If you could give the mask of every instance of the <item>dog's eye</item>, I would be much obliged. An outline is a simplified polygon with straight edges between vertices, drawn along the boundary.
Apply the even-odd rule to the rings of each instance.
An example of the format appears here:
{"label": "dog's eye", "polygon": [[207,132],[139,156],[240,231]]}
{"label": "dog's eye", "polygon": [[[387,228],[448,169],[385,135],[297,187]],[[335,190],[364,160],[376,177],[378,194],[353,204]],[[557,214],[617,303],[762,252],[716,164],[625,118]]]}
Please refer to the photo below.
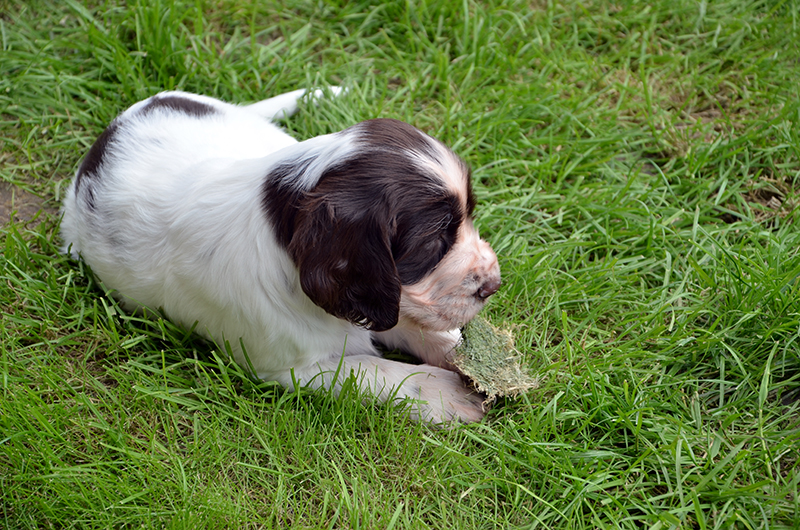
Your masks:
{"label": "dog's eye", "polygon": [[398,273],[402,284],[409,285],[415,283],[431,272],[439,263],[449,250],[452,245],[446,237],[446,232],[442,232],[440,236],[429,236],[418,241],[406,252],[396,262]]}
{"label": "dog's eye", "polygon": [[446,240],[442,237],[436,239],[433,245],[432,244],[433,255],[437,256],[436,262],[441,261],[441,260],[449,249],[451,247]]}
{"label": "dog's eye", "polygon": [[413,216],[406,216],[399,224],[397,235],[392,248],[398,273],[403,284],[408,285],[418,282],[435,268],[448,252],[457,239],[459,226],[463,218],[458,207],[458,198],[446,196],[441,200],[420,206]]}

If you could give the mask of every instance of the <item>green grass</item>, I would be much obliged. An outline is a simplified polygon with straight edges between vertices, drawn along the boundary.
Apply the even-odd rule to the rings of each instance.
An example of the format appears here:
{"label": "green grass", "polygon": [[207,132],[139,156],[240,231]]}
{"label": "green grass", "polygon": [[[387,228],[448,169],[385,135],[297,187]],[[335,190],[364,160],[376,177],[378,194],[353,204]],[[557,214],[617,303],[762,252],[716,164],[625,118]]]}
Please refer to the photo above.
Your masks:
{"label": "green grass", "polygon": [[[6,528],[650,528],[800,528],[800,152],[800,4],[795,0],[653,1],[437,0],[375,3],[328,0],[226,0],[101,2],[0,0],[0,177],[15,190],[42,197],[43,211],[34,221],[17,220],[0,227],[0,526]],[[127,106],[160,90],[178,88],[245,103],[295,88],[330,84],[350,86],[348,96],[301,111],[286,124],[298,138],[312,137],[376,116],[401,118],[447,142],[472,165],[479,202],[477,225],[499,254],[505,283],[484,314],[494,322],[515,325],[519,350],[542,387],[520,399],[497,403],[483,423],[442,431],[411,423],[392,405],[367,405],[350,389],[337,399],[323,393],[287,393],[273,383],[251,381],[227,356],[167,322],[127,316],[98,289],[85,268],[58,255],[56,208],[78,161],[108,121]]]}

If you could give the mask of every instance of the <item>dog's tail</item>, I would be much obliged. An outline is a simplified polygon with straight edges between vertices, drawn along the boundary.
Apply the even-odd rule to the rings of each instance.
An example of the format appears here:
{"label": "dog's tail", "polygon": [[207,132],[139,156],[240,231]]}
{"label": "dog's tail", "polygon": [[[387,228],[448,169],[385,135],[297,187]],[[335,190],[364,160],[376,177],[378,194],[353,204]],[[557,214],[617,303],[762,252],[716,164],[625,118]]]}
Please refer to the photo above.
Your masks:
{"label": "dog's tail", "polygon": [[304,89],[296,90],[273,97],[247,106],[245,108],[268,120],[273,121],[284,119],[296,113],[298,109],[298,103],[308,95],[307,99],[316,105],[318,100],[328,94],[335,97],[347,91],[343,87],[335,86],[330,86],[326,90],[318,89],[311,91]]}

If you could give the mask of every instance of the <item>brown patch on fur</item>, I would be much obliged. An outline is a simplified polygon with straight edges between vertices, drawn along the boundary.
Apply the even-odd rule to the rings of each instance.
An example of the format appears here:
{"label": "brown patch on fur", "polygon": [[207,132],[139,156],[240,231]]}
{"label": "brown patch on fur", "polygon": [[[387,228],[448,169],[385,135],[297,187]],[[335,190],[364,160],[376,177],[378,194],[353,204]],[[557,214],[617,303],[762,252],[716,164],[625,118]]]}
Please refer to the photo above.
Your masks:
{"label": "brown patch on fur", "polygon": [[440,141],[401,121],[392,119],[372,119],[359,124],[354,127],[364,133],[363,138],[369,146],[382,150],[386,149],[404,151],[408,153],[418,153],[420,157],[411,160],[418,165],[420,170],[434,173],[458,198],[465,211],[470,215],[476,206],[471,184],[471,173],[469,168],[456,154]]}
{"label": "brown patch on fur", "polygon": [[142,108],[138,111],[142,115],[146,115],[157,109],[162,108],[177,112],[180,112],[193,117],[203,117],[207,115],[216,113],[217,111],[214,107],[208,104],[200,102],[190,98],[173,95],[167,96],[153,96],[149,102]]}

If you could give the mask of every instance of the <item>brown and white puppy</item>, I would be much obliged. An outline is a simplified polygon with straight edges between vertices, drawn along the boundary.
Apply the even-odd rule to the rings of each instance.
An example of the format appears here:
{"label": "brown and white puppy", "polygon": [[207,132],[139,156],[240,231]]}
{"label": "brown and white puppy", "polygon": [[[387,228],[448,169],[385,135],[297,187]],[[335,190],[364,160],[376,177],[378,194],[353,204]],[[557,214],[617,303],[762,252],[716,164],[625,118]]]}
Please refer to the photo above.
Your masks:
{"label": "brown and white puppy", "polygon": [[[460,337],[459,328],[472,319],[501,284],[497,259],[490,246],[480,238],[470,218],[475,204],[468,167],[442,143],[401,121],[381,119],[362,122],[343,131],[298,142],[269,121],[292,112],[305,92],[300,90],[248,106],[231,105],[212,98],[179,92],[162,93],[136,104],[115,119],[87,153],[67,193],[63,209],[62,232],[65,252],[84,260],[127,309],[159,308],[171,319],[215,341],[229,343],[237,362],[248,367],[245,352],[258,376],[293,388],[294,383],[338,391],[345,378],[354,373],[361,389],[383,400],[411,397],[413,417],[437,423],[450,420],[473,421],[483,417],[481,398],[466,387],[447,359]],[[425,364],[411,365],[383,359],[374,343],[404,350],[420,358]]]}

